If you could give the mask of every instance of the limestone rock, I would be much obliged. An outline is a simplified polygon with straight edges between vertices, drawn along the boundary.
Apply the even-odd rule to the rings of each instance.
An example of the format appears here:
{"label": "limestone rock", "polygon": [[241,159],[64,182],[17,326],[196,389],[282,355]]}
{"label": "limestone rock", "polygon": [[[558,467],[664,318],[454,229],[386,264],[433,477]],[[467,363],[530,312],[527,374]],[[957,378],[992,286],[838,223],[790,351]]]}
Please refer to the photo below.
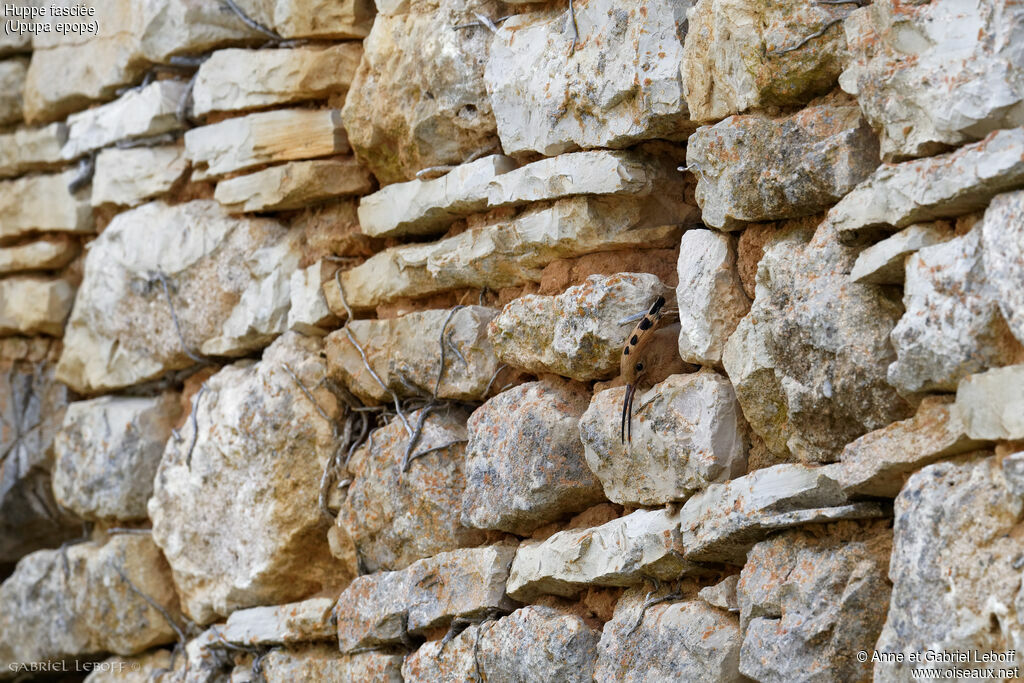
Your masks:
{"label": "limestone rock", "polygon": [[[433,396],[437,387],[436,397],[443,399],[481,400],[499,365],[487,336],[486,327],[496,313],[494,309],[478,306],[467,306],[457,309],[417,311],[398,318],[382,320],[352,320],[346,326],[364,352],[368,363],[383,383],[398,396]],[[391,395],[371,375],[344,329],[328,334],[326,345],[330,373],[362,400],[372,403],[390,403]],[[442,353],[444,357],[444,373],[438,386]],[[442,327],[444,331],[446,349],[440,348]]]}
{"label": "limestone rock", "polygon": [[883,515],[882,507],[874,503],[849,504],[839,484],[826,469],[794,464],[781,464],[755,471],[723,484],[713,484],[687,501],[680,512],[680,531],[685,558],[696,561],[727,562],[740,565],[744,563],[748,550],[771,531],[809,523],[851,519],[875,518]]}
{"label": "limestone rock", "polygon": [[266,606],[237,610],[229,616],[225,625],[219,629],[220,636],[230,643],[245,646],[255,646],[271,644],[293,644],[313,641],[332,640],[337,636],[331,620],[331,612],[336,600],[328,597],[316,597],[300,602],[274,606]]}
{"label": "limestone rock", "polygon": [[882,231],[905,227],[913,223],[957,216],[985,208],[994,196],[1024,184],[1024,129],[995,131],[984,140],[942,155],[895,164],[882,164],[863,182],[846,195],[828,214],[844,242],[857,241]]}
{"label": "limestone rock", "polygon": [[746,450],[741,431],[740,409],[729,381],[713,371],[674,375],[635,398],[632,442],[620,442],[620,418],[625,389],[617,388],[597,393],[580,422],[580,435],[586,448],[586,462],[601,481],[606,496],[614,502],[626,505],[656,505],[683,500],[712,482],[724,481],[746,473]]}
{"label": "limestone rock", "polygon": [[579,512],[604,500],[600,483],[587,466],[577,425],[590,400],[589,391],[560,378],[519,385],[501,393],[473,412],[468,424],[469,442],[466,451],[466,485],[462,500],[462,522],[468,526],[483,529],[497,529],[526,536],[539,526]]}
{"label": "limestone rock", "polygon": [[149,504],[154,540],[162,548],[172,568],[185,613],[200,624],[243,607],[296,600],[323,589],[344,587],[356,570],[332,559],[325,536],[329,524],[317,506],[319,483],[327,461],[338,446],[332,425],[324,420],[289,373],[286,364],[330,417],[341,411],[337,400],[325,387],[314,389],[325,375],[326,363],[320,356],[321,341],[289,332],[268,348],[258,363],[243,361],[223,369],[205,382],[205,390],[192,399],[194,418],[181,430],[182,440],[169,440],[154,483],[154,494]]}
{"label": "limestone rock", "polygon": [[489,326],[489,338],[501,362],[537,373],[554,373],[580,380],[606,379],[618,374],[622,349],[634,324],[623,325],[618,322],[648,309],[658,296],[668,294],[667,289],[655,275],[644,273],[620,273],[610,276],[592,275],[582,284],[571,287],[558,296],[525,295],[508,303]]}
{"label": "limestone rock", "polygon": [[253,18],[276,31],[281,36],[289,39],[312,38],[332,39],[363,38],[369,33],[374,17],[374,0],[237,0],[238,4]]}
{"label": "limestone rock", "polygon": [[175,80],[159,80],[140,90],[132,90],[110,103],[68,116],[68,139],[62,150],[63,159],[72,159],[122,140],[153,136],[183,129],[185,125],[177,117],[179,104],[187,88],[187,83]]}
{"label": "limestone rock", "polygon": [[66,265],[77,256],[80,250],[78,242],[69,236],[58,235],[44,237],[37,240],[7,247],[0,247],[0,274],[32,270],[53,270],[61,268]]}
{"label": "limestone rock", "polygon": [[69,170],[59,174],[31,175],[9,181],[0,181],[0,238],[7,239],[37,232],[53,231],[70,232],[92,232],[94,227],[93,217],[87,193],[83,191],[72,194],[68,189],[68,185],[77,175],[76,171]]}
{"label": "limestone rock", "polygon": [[[681,230],[676,226],[700,219],[696,209],[673,197],[623,198],[581,196],[531,206],[515,217],[471,228],[457,235],[433,243],[398,246],[385,250],[342,275],[341,280],[349,305],[358,310],[364,310],[406,296],[420,297],[466,287],[498,289],[540,281],[543,267],[556,260],[598,252],[639,247],[658,248],[676,246]],[[345,313],[339,302],[336,283],[327,282],[324,291],[333,311],[340,316]]]}
{"label": "limestone rock", "polygon": [[22,121],[22,92],[26,76],[28,64],[26,60],[18,59],[0,60],[0,127],[18,123]]}
{"label": "limestone rock", "polygon": [[19,127],[12,132],[0,135],[0,178],[12,177],[34,170],[47,170],[64,164],[61,154],[61,150],[67,139],[67,126],[62,121],[41,127]]}
{"label": "limestone rock", "polygon": [[177,393],[166,393],[154,398],[108,396],[69,404],[54,444],[55,464],[53,476],[53,489],[57,501],[83,519],[127,521],[147,518],[146,504],[153,491],[153,480],[171,430],[181,411]]}
{"label": "limestone rock", "polygon": [[732,612],[739,612],[739,608],[737,592],[737,585],[740,577],[737,573],[727,577],[715,585],[702,588],[698,592],[698,597],[709,605]]}
{"label": "limestone rock", "polygon": [[516,600],[529,601],[544,593],[572,597],[592,584],[606,586],[628,586],[638,584],[646,577],[652,576],[665,580],[675,579],[686,573],[700,572],[702,568],[682,558],[684,548],[679,532],[679,516],[664,510],[639,510],[594,528],[561,531],[541,542],[526,541],[521,545],[512,565],[508,585],[508,595]]}
{"label": "limestone rock", "polygon": [[789,228],[770,242],[758,268],[755,302],[726,345],[722,360],[746,418],[770,452],[779,457],[807,462],[833,462],[843,447],[858,436],[910,415],[911,408],[886,381],[886,368],[895,357],[888,338],[902,311],[896,296],[878,287],[850,282],[849,275],[857,251],[839,244],[827,220],[810,240],[805,232]]}
{"label": "limestone rock", "polygon": [[691,599],[658,603],[640,613],[647,597],[662,597],[669,592],[666,588],[649,595],[646,586],[637,586],[626,591],[617,604],[612,620],[605,625],[599,645],[600,653],[594,680],[603,683],[618,681],[707,681],[737,682],[745,680],[738,672],[741,637],[737,618],[713,608],[701,601]]}
{"label": "limestone rock", "polygon": [[953,232],[948,223],[942,222],[929,223],[912,225],[889,237],[863,250],[858,257],[850,273],[851,281],[869,284],[901,284],[905,283],[906,265],[908,257],[923,248],[946,242],[953,238]]}
{"label": "limestone rock", "polygon": [[361,647],[402,642],[407,633],[420,634],[426,630],[447,625],[453,618],[477,616],[494,609],[507,609],[511,604],[505,594],[508,569],[516,550],[514,545],[504,544],[471,549],[462,549],[440,554],[414,563],[402,571],[377,573],[358,577],[341,595],[335,608],[340,650],[346,653]]}
{"label": "limestone rock", "polygon": [[382,652],[370,652],[348,655],[339,654],[335,646],[313,645],[291,650],[271,650],[261,661],[261,669],[266,683],[289,683],[306,680],[351,681],[371,681],[382,683],[401,683],[402,655]]}
{"label": "limestone rock", "polygon": [[1024,190],[996,196],[986,211],[981,227],[982,258],[987,278],[995,294],[1001,312],[1011,331],[1020,342],[1024,344],[1024,224],[1021,220],[1021,212],[1024,207]]}
{"label": "limestone rock", "polygon": [[1011,333],[1001,314],[994,291],[984,267],[981,231],[977,227],[967,234],[943,243],[921,249],[908,259],[904,295],[905,313],[890,335],[898,358],[889,366],[888,381],[902,392],[935,391],[953,391],[962,377],[993,367],[1024,361],[1024,349]]}
{"label": "limestone rock", "polygon": [[[841,25],[825,27],[846,14],[846,8],[824,5],[811,5],[793,0],[767,4],[749,0],[701,0],[688,13],[688,26],[681,64],[684,97],[694,121],[713,121],[752,109],[760,109],[775,105],[801,105],[833,88],[846,60],[846,42]],[[825,34],[810,40],[806,38],[823,29]]]}
{"label": "limestone rock", "polygon": [[343,154],[350,150],[339,112],[335,110],[282,109],[251,114],[192,129],[185,134],[186,156],[194,167],[193,180],[206,180],[265,164]]}
{"label": "limestone rock", "polygon": [[853,654],[863,650],[871,654],[885,619],[891,587],[887,579],[893,532],[883,526],[862,528],[850,523],[819,535],[800,530],[788,531],[758,544],[751,550],[738,585],[743,637],[739,666],[742,673],[758,681],[772,682],[807,681],[865,680],[885,665],[859,661]]}
{"label": "limestone rock", "polygon": [[288,315],[288,328],[310,336],[324,336],[331,329],[337,326],[339,321],[330,310],[323,294],[322,286],[327,273],[333,274],[337,266],[325,260],[321,260],[306,268],[296,270],[292,275],[290,285],[291,304]]}
{"label": "limestone rock", "polygon": [[774,119],[762,114],[734,116],[712,126],[699,128],[687,141],[687,165],[698,177],[696,197],[706,225],[722,229],[739,229],[745,222],[773,220],[811,215],[829,207],[871,174],[879,163],[875,136],[856,105],[840,103],[809,106],[794,115]]}
{"label": "limestone rock", "polygon": [[[455,409],[430,413],[423,421],[422,433],[408,457],[440,448],[411,461],[407,471],[402,471],[409,440],[403,424],[397,420],[373,433],[373,439],[354,453],[348,461],[347,474],[351,480],[336,523],[353,541],[363,565],[368,572],[403,569],[415,561],[461,547],[478,545],[485,541],[485,535],[460,523],[462,492],[466,482],[466,421],[470,415],[465,410]],[[407,414],[411,425],[420,424],[422,410]]]}
{"label": "limestone rock", "polygon": [[290,162],[268,168],[257,172],[220,181],[217,185],[214,197],[231,213],[290,210],[318,203],[332,198],[364,194],[373,188],[372,179],[368,171],[352,158]]}
{"label": "limestone rock", "polygon": [[66,280],[58,279],[47,279],[35,276],[16,276],[0,279],[0,335],[13,334],[44,334],[58,337],[62,335],[65,321],[70,313],[75,295],[74,287]]}
{"label": "limestone rock", "polygon": [[84,679],[86,683],[152,683],[156,680],[160,683],[165,683],[165,679],[161,678],[161,674],[173,672],[174,664],[171,650],[162,648],[149,651],[134,657],[124,657],[114,656],[95,664],[89,675]]}
{"label": "limestone rock", "polygon": [[290,275],[299,262],[294,236],[275,220],[229,217],[213,200],[199,200],[173,206],[156,201],[116,215],[86,255],[84,277],[66,333],[66,342],[58,373],[60,379],[84,393],[130,386],[195,364],[188,354],[239,356],[263,347],[286,329]]}
{"label": "limestone rock", "polygon": [[[894,545],[888,574],[893,585],[888,617],[875,647],[880,653],[933,651],[937,653],[1002,652],[1018,649],[1023,635],[1017,615],[1024,611],[1019,569],[1020,543],[1006,532],[1017,524],[1024,509],[1022,499],[1009,490],[997,459],[980,455],[930,465],[912,476],[895,501]],[[905,681],[919,664],[892,661],[876,664],[875,681]],[[928,663],[931,668],[987,668],[982,663],[952,664]],[[988,666],[1003,668],[1008,665],[995,663]]]}
{"label": "limestone rock", "polygon": [[896,497],[908,476],[925,465],[939,459],[979,449],[984,443],[966,436],[966,428],[948,396],[929,396],[922,401],[914,417],[894,423],[881,429],[868,433],[846,446],[841,455],[840,482],[848,492],[874,496]]}
{"label": "limestone rock", "polygon": [[355,41],[326,47],[312,46],[270,50],[225,49],[215,52],[200,66],[193,92],[193,111],[196,116],[203,116],[212,112],[239,111],[308,100],[326,99],[331,96],[342,94],[350,87],[362,54],[361,45]]}
{"label": "limestone rock", "polygon": [[[5,57],[9,55],[29,51],[31,48],[31,34],[27,32],[10,32],[4,31],[0,36],[0,57]],[[33,4],[35,0],[14,0],[5,4],[21,8],[27,8]]]}
{"label": "limestone rock", "polygon": [[959,382],[953,412],[962,420],[968,436],[975,439],[1024,439],[1024,365],[1014,365],[968,376]]}
{"label": "limestone rock", "polygon": [[855,95],[873,127],[881,132],[881,151],[886,160],[932,155],[950,145],[977,140],[993,130],[1024,125],[1024,80],[1019,71],[1020,57],[1018,46],[1024,38],[1024,15],[1018,6],[988,1],[967,4],[948,0],[907,7],[886,0],[852,13],[845,25],[851,61],[839,80],[844,90]]}
{"label": "limestone rock", "polygon": [[582,683],[592,681],[600,636],[600,632],[591,628],[578,616],[563,613],[551,607],[527,606],[493,623],[481,626],[482,633],[477,650],[477,659],[486,680],[521,680],[525,678],[548,681],[563,681],[567,683]]}
{"label": "limestone rock", "polygon": [[498,146],[495,123],[484,80],[484,69],[492,34],[484,27],[456,30],[452,27],[477,21],[476,13],[495,19],[506,13],[499,0],[441,0],[431,3],[414,3],[400,13],[378,15],[364,44],[364,55],[343,108],[344,124],[356,153],[383,185],[412,179],[418,170],[439,165],[461,163],[475,153],[482,153]]}
{"label": "limestone rock", "polygon": [[491,46],[485,77],[504,153],[536,152],[549,156],[580,148],[608,147],[621,148],[652,138],[683,140],[694,127],[689,120],[679,68],[687,26],[686,11],[693,3],[650,0],[623,5],[611,0],[583,3],[575,9],[579,38],[573,50],[574,32],[565,7],[558,5],[546,11],[519,14],[502,24]]}
{"label": "limestone rock", "polygon": [[478,675],[479,657],[479,647],[486,628],[494,628],[493,622],[487,622],[486,625],[471,624],[442,647],[442,639],[429,640],[405,658],[402,667],[403,680],[407,683],[430,683],[436,681],[472,681]]}
{"label": "limestone rock", "polygon": [[628,195],[647,196],[657,192],[682,194],[683,188],[673,163],[639,153],[600,150],[565,154],[517,167],[509,157],[494,155],[460,166],[440,178],[392,184],[361,200],[359,211],[360,223],[365,233],[379,237],[442,232],[456,218],[489,210],[578,195]]}
{"label": "limestone rock", "polygon": [[676,298],[680,319],[679,352],[683,360],[691,363],[720,366],[722,353],[726,342],[750,307],[750,302],[743,289],[736,266],[736,242],[728,236],[711,230],[689,230],[682,236],[678,264],[678,284],[676,288]]}
{"label": "limestone rock", "polygon": [[92,184],[91,204],[95,207],[107,204],[132,207],[169,192],[182,178],[188,170],[189,166],[181,146],[142,147],[123,149],[109,148],[98,153]]}
{"label": "limestone rock", "polygon": [[64,552],[57,550],[38,551],[24,558],[13,573],[0,587],[0,664],[6,672],[11,665],[94,657],[107,652],[125,655],[141,652],[153,646],[174,641],[176,637],[172,625],[138,593],[146,595],[177,619],[176,597],[168,568],[158,549],[147,536],[115,535],[104,544],[92,542],[70,546]]}
{"label": "limestone rock", "polygon": [[26,554],[39,549],[58,546],[64,541],[81,534],[81,525],[60,511],[54,500],[51,482],[53,439],[61,424],[67,404],[75,397],[64,385],[54,381],[54,363],[60,352],[60,343],[40,337],[33,339],[0,339],[0,452],[5,454],[0,461],[0,564],[13,563]]}

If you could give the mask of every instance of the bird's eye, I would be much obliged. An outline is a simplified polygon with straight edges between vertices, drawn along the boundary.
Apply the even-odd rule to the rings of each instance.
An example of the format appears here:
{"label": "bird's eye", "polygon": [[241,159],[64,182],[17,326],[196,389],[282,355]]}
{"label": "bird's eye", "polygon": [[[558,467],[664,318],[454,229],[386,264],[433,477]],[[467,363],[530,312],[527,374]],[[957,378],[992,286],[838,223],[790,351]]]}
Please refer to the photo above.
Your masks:
{"label": "bird's eye", "polygon": [[644,368],[644,364],[642,362],[638,362],[635,366],[635,370],[638,372],[642,372]]}

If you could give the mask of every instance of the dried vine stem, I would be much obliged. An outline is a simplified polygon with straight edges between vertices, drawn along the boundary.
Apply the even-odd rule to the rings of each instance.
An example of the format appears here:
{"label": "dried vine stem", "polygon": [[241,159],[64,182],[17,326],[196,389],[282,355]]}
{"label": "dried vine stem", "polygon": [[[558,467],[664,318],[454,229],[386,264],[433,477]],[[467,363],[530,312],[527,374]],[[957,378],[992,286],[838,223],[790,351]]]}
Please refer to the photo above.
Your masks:
{"label": "dried vine stem", "polygon": [[148,595],[139,589],[127,576],[121,568],[115,565],[114,568],[120,577],[132,591],[138,595],[151,606],[161,614],[177,635],[179,643],[184,647],[187,640],[185,633],[171,617],[167,610]]}
{"label": "dried vine stem", "polygon": [[845,15],[833,19],[829,21],[819,30],[807,36],[794,45],[789,47],[768,51],[768,56],[777,56],[798,50],[812,40],[823,35],[833,26],[844,21],[848,17]]}
{"label": "dried vine stem", "polygon": [[222,0],[223,4],[236,14],[242,22],[252,29],[261,33],[276,42],[281,42],[285,39],[275,31],[250,18],[233,0]]}

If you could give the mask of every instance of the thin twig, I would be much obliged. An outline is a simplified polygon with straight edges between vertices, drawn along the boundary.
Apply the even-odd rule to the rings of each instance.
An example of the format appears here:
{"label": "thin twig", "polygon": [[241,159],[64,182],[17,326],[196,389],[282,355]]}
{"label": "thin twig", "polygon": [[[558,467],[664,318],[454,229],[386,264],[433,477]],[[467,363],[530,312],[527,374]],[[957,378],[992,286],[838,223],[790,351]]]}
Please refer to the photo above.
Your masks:
{"label": "thin twig", "polygon": [[140,147],[151,147],[166,144],[174,143],[178,136],[176,133],[170,132],[157,135],[121,140],[114,144],[117,149],[128,149]]}
{"label": "thin twig", "polygon": [[140,529],[136,528],[130,528],[116,527],[107,529],[106,532],[109,535],[129,534],[142,535],[148,535],[152,533],[152,528],[144,528]]}
{"label": "thin twig", "polygon": [[407,472],[412,461],[416,459],[419,455],[412,455],[414,449],[421,437],[426,420],[430,413],[434,410],[435,406],[431,404],[422,409],[414,431],[408,442],[403,458],[401,468],[402,473]]}
{"label": "thin twig", "polygon": [[172,618],[166,609],[160,605],[153,599],[138,588],[126,575],[121,568],[115,565],[114,568],[122,580],[126,583],[128,587],[161,614],[177,635],[179,641],[183,646],[187,641],[185,634],[182,630]]}
{"label": "thin twig", "polygon": [[821,36],[833,26],[844,21],[848,17],[842,16],[833,19],[828,22],[819,30],[807,36],[794,45],[786,48],[782,48],[775,50],[767,51],[768,56],[776,56],[788,53],[799,49],[813,39]]}
{"label": "thin twig", "polygon": [[252,19],[232,0],[223,0],[224,4],[228,6],[247,26],[267,36],[272,40],[276,42],[280,42],[284,39],[278,33],[268,28],[256,21]]}
{"label": "thin twig", "polygon": [[651,596],[661,588],[656,581],[656,587],[648,593],[638,615],[637,619],[628,631],[626,631],[625,636],[631,636],[641,624],[645,616],[646,611],[651,607],[662,603],[674,600],[678,600],[683,597],[681,592],[672,592],[660,597],[655,598]]}
{"label": "thin twig", "polygon": [[458,305],[451,309],[442,327],[441,332],[439,346],[440,344],[440,361],[438,375],[433,393],[434,399],[437,399],[445,369],[446,359],[445,348],[446,350],[445,337],[445,332],[454,314],[466,306]]}
{"label": "thin twig", "polygon": [[160,270],[156,270],[154,276],[161,282],[165,296],[169,306],[173,322],[180,342],[186,355],[192,360],[201,364],[209,364],[208,360],[197,355],[189,346],[185,341],[177,314],[170,293],[170,288],[168,284],[166,275]]}
{"label": "thin twig", "polygon": [[478,13],[473,16],[477,16],[478,21],[452,26],[453,30],[458,30],[476,27],[486,27],[494,32],[497,30],[497,25],[512,17],[513,15],[506,15],[492,21]]}
{"label": "thin twig", "polygon": [[320,415],[323,419],[333,426],[334,422],[326,413],[318,402],[297,376],[288,363],[282,363],[283,367],[293,380],[298,387]]}
{"label": "thin twig", "polygon": [[190,471],[192,455],[198,439],[198,413],[201,399],[207,388],[205,382],[200,388],[193,403],[193,409],[190,418],[193,429],[193,434],[190,446],[186,456],[186,468]]}

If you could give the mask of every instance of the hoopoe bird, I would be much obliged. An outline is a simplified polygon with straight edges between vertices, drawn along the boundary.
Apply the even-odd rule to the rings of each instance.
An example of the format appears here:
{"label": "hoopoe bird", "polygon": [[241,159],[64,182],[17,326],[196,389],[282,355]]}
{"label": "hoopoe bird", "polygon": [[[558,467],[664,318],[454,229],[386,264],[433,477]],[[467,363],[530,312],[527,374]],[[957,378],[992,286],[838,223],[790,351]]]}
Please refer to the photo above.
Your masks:
{"label": "hoopoe bird", "polygon": [[[639,385],[649,372],[657,369],[656,365],[667,362],[664,353],[651,353],[650,345],[656,338],[656,333],[670,319],[678,315],[678,309],[665,308],[666,298],[660,295],[647,312],[640,314],[640,319],[626,340],[620,360],[620,373],[627,386],[623,401],[620,435],[621,443],[632,442],[632,418],[633,402]],[[637,318],[635,316],[620,322],[624,324]]]}

